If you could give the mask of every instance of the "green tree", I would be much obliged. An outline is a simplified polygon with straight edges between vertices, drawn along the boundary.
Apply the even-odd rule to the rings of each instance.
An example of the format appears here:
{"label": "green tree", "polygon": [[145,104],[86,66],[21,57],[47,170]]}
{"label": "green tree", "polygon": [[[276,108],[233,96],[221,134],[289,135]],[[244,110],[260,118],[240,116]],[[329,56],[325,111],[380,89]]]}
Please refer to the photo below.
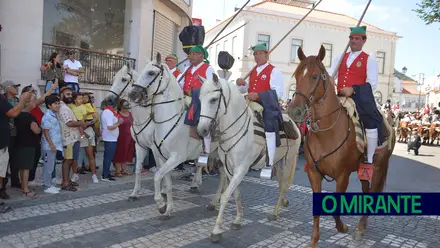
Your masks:
{"label": "green tree", "polygon": [[413,10],[414,11],[418,14],[418,15],[425,23],[427,25],[434,23],[440,23],[440,0],[422,0],[421,3],[416,4],[418,8]]}

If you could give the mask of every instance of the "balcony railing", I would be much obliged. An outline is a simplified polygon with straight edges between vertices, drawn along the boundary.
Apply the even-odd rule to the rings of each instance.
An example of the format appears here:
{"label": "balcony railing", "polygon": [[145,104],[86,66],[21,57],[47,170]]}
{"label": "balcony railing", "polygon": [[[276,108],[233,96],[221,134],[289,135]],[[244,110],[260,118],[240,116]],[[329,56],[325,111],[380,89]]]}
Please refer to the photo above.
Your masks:
{"label": "balcony railing", "polygon": [[[113,76],[117,73],[124,64],[130,64],[131,68],[135,68],[136,60],[131,58],[89,50],[73,47],[55,45],[51,44],[43,43],[41,60],[42,64],[47,63],[52,53],[57,51],[61,56],[61,62],[69,58],[64,54],[70,50],[76,51],[77,57],[76,59],[81,62],[81,63],[86,72],[79,76],[79,83],[85,83],[94,84],[111,85]],[[44,72],[41,77],[44,81]]]}

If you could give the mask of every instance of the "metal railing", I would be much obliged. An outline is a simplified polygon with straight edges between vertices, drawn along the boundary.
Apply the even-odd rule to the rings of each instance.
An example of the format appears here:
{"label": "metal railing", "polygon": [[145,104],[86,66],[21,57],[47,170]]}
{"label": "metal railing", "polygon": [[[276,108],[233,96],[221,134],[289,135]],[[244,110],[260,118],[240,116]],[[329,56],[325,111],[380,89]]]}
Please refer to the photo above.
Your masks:
{"label": "metal railing", "polygon": [[[44,43],[42,45],[42,53],[41,60],[42,64],[47,63],[52,53],[57,51],[61,56],[61,62],[67,59],[66,52],[72,50],[76,51],[77,59],[82,65],[86,72],[79,76],[79,82],[82,83],[96,84],[107,85],[111,85],[113,76],[120,70],[123,65],[128,63],[133,68],[135,68],[136,63],[135,59],[112,54],[108,54],[75,47],[63,46]],[[42,72],[41,79],[45,80],[44,76],[44,72]]]}

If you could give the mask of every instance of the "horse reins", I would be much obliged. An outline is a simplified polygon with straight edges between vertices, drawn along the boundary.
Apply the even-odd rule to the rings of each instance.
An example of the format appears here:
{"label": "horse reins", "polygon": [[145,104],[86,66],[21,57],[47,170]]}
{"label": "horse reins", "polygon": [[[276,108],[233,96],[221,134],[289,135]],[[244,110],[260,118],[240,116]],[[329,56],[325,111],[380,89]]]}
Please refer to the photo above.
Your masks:
{"label": "horse reins", "polygon": [[[171,80],[168,80],[166,87],[161,91],[159,92],[162,82],[164,72],[164,68],[162,64],[158,65],[154,64],[155,67],[159,68],[160,72],[161,73],[157,73],[155,77],[151,80],[149,84],[145,87],[141,85],[135,84],[133,85],[142,88],[143,92],[147,95],[149,87],[160,77],[157,87],[155,91],[152,95],[151,99],[146,99],[144,102],[148,104],[143,104],[141,103],[137,105],[146,108],[151,107],[152,109],[151,113],[148,119],[142,124],[138,125],[132,124],[132,129],[135,136],[136,142],[141,145],[138,139],[138,135],[152,122],[159,124],[165,123],[171,120],[180,115],[176,122],[159,143],[157,145],[155,138],[155,133],[153,130],[153,141],[156,147],[163,158],[167,160],[167,159],[163,154],[161,147],[166,139],[172,132],[176,127],[185,113],[185,108],[183,107],[181,111],[174,115],[170,118],[164,121],[156,121],[154,117],[154,109],[153,107],[158,105],[172,103],[183,99],[183,96],[176,99],[162,102],[155,103],[154,100],[155,96],[162,95],[168,87]],[[145,124],[138,132],[135,131],[134,126],[139,126]],[[145,149],[142,145],[141,147]]]}
{"label": "horse reins", "polygon": [[[295,93],[302,97],[307,101],[306,106],[307,111],[311,111],[312,107],[315,103],[319,104],[323,104],[328,91],[330,87],[328,87],[329,82],[327,79],[327,75],[324,69],[319,66],[320,72],[320,78],[322,82],[322,85],[325,91],[323,96],[317,101],[313,103],[312,102],[315,96],[314,95],[320,84],[319,79],[316,84],[309,98],[304,94],[296,90]],[[334,178],[330,179],[319,170],[318,164],[319,162],[335,153],[337,151],[343,146],[348,139],[351,131],[350,124],[350,118],[347,118],[348,122],[347,135],[339,146],[335,149],[329,153],[321,157],[317,160],[314,158],[310,148],[308,142],[306,142],[308,152],[318,173],[328,182],[331,182],[335,180]],[[314,131],[312,127],[312,132],[323,132],[331,130],[335,126],[338,121],[342,111],[343,107],[341,103],[337,109],[317,119],[316,124],[320,121],[319,120],[329,116],[333,114],[339,110],[340,111],[337,118],[333,124],[328,128],[322,130],[318,130]],[[313,116],[307,117],[310,121],[312,126]],[[306,139],[308,139],[311,133],[307,133]]]}

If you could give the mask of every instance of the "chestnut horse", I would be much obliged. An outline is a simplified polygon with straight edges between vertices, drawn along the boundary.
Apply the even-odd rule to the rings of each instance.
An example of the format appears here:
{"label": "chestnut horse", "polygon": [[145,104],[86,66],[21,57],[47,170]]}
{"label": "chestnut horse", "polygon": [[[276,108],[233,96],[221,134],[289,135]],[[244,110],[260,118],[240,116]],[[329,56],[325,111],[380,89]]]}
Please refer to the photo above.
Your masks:
{"label": "chestnut horse", "polygon": [[[350,174],[358,169],[365,156],[357,150],[355,127],[346,110],[341,104],[329,75],[322,62],[325,56],[325,49],[322,45],[318,55],[306,57],[300,46],[297,52],[300,62],[294,74],[296,81],[296,89],[294,97],[288,108],[289,115],[295,122],[302,122],[306,114],[310,113],[311,124],[315,131],[309,131],[304,144],[304,152],[308,165],[308,176],[313,192],[321,193],[323,177],[329,181],[328,176],[336,180],[336,192],[346,192]],[[374,167],[371,185],[369,181],[361,180],[362,192],[382,192],[385,186],[388,169],[388,163],[395,145],[395,135],[393,131],[390,140],[392,144],[389,148],[374,157]],[[320,238],[319,227],[320,216],[313,216],[313,234],[309,247],[316,247]],[[366,226],[368,216],[362,216],[358,224],[356,232],[356,239],[362,239]],[[348,231],[347,225],[342,222],[339,216],[334,216],[337,231],[344,233]]]}

